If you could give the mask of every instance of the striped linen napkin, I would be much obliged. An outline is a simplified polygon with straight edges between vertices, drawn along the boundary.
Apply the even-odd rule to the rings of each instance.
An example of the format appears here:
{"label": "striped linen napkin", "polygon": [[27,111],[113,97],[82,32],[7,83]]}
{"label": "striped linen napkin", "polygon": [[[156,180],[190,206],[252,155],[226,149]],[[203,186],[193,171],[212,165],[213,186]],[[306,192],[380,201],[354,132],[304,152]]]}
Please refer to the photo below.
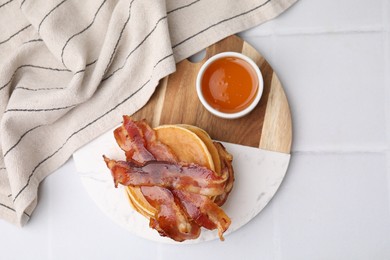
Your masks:
{"label": "striped linen napkin", "polygon": [[30,217],[37,203],[37,193],[40,182],[64,163],[78,148],[120,123],[122,114],[131,114],[143,106],[152,94],[160,79],[175,71],[175,64],[221,39],[259,24],[275,17],[292,5],[297,0],[95,0],[3,0],[0,6],[0,217],[16,225],[24,225]]}

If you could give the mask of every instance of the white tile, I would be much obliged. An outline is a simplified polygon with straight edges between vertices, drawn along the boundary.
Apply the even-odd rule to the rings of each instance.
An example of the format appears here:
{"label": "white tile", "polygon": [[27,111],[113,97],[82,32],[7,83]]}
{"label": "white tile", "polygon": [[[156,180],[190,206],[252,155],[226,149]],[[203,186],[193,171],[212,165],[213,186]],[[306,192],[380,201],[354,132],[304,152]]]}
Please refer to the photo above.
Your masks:
{"label": "white tile", "polygon": [[291,259],[388,259],[390,255],[390,248],[388,243],[390,239],[390,207],[388,194],[389,190],[387,182],[386,159],[386,153],[325,154],[305,154],[293,154],[291,166],[286,178],[279,191],[275,205],[275,222],[280,228],[282,258]]}
{"label": "white tile", "polygon": [[387,150],[387,155],[386,159],[387,165],[387,186],[389,191],[388,192],[387,197],[388,195],[389,209],[390,207],[390,149],[388,152]]}
{"label": "white tile", "polygon": [[43,196],[41,189],[38,193],[39,198],[39,202],[34,212],[32,213],[31,218],[26,225],[21,228],[10,224],[0,219],[0,225],[1,259],[29,259],[33,258],[38,259],[50,259],[50,252],[48,247],[50,230],[50,225],[48,221],[48,215],[50,214],[49,199],[47,196]]}
{"label": "white tile", "polygon": [[384,27],[387,32],[389,32],[390,30],[390,1],[386,0],[383,0],[384,4],[383,12],[384,14]]}
{"label": "white tile", "polygon": [[268,22],[260,26],[247,31],[242,34],[246,36],[261,35],[272,33],[280,34],[301,33],[332,32],[339,31],[380,30],[383,26],[384,7],[386,0],[364,0],[360,1],[352,0],[330,0],[326,1],[320,0],[300,0],[284,13],[275,19]]}
{"label": "white tile", "polygon": [[[386,117],[387,137],[387,147],[389,151],[390,149],[390,30],[386,31],[388,32],[384,32],[385,52],[385,77],[386,95],[385,99],[386,103]],[[389,30],[390,28],[390,18],[389,20]],[[389,2],[389,9],[390,7],[390,0]]]}
{"label": "white tile", "polygon": [[385,77],[384,38],[382,33],[364,33],[362,34],[339,34],[259,37],[249,38],[249,42],[266,57],[277,73],[283,84],[289,100],[293,121],[293,151],[312,150],[320,151],[327,150],[347,151],[352,150],[383,150],[386,146],[386,129],[385,125],[386,115],[386,90]]}
{"label": "white tile", "polygon": [[31,220],[22,229],[0,220],[1,239],[0,237],[1,245],[1,259],[50,259],[49,256],[48,242],[49,226],[47,222],[47,207],[38,205]]}

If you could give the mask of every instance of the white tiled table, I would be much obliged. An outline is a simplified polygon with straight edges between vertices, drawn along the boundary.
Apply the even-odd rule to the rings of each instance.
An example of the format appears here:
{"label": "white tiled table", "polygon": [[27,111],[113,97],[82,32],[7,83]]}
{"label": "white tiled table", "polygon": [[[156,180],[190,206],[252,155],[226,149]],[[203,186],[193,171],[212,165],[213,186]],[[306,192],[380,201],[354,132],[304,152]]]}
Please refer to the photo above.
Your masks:
{"label": "white tiled table", "polygon": [[240,34],[264,55],[277,72],[283,84],[290,103],[293,119],[293,138],[292,157],[288,173],[277,194],[267,207],[247,225],[227,237],[225,242],[214,241],[196,245],[167,245],[155,243],[133,236],[112,222],[99,210],[88,196],[82,185],[71,160],[44,181],[39,192],[40,200],[31,220],[22,230],[0,221],[0,244],[8,246],[0,249],[3,257],[8,255],[20,259],[212,259],[390,259],[390,30],[390,0],[301,0],[290,10],[275,20],[246,32]]}

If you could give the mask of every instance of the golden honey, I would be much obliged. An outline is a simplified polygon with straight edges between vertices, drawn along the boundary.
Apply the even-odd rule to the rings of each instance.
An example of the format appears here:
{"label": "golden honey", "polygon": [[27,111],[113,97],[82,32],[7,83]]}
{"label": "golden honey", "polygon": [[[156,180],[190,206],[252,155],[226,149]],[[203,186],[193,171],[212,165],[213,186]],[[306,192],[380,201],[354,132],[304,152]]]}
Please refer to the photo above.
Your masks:
{"label": "golden honey", "polygon": [[258,78],[256,73],[249,63],[242,59],[235,57],[224,57],[212,62],[205,70],[201,82],[201,90],[206,101],[210,106],[219,111],[226,113],[234,113],[242,111],[250,105],[255,99],[259,86]]}

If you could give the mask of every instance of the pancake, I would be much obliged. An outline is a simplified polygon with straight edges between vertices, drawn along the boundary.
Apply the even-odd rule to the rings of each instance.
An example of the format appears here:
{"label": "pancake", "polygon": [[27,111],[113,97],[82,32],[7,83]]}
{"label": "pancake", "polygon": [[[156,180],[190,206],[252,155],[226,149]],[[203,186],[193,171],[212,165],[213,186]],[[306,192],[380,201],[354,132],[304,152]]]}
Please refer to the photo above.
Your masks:
{"label": "pancake", "polygon": [[192,125],[182,124],[181,124],[177,126],[179,126],[187,129],[196,134],[203,142],[206,146],[212,158],[214,165],[214,171],[219,174],[221,173],[221,165],[220,156],[218,150],[215,146],[214,143],[208,133],[204,130],[198,127]]}
{"label": "pancake", "polygon": [[155,128],[157,139],[161,142],[170,147],[175,154],[181,162],[188,163],[194,163],[199,165],[204,166],[212,170],[215,170],[213,159],[206,144],[204,142],[198,135],[189,129],[183,127],[178,125],[163,125]]}
{"label": "pancake", "polygon": [[[158,140],[168,146],[175,154],[180,162],[189,163],[194,163],[206,167],[219,173],[221,168],[218,152],[211,139],[205,131],[197,127],[186,125],[163,125],[154,129]],[[147,218],[154,216],[156,212],[155,208],[151,206],[142,193],[140,187],[127,186],[125,189],[132,207],[138,212]],[[218,162],[216,168],[214,160]]]}
{"label": "pancake", "polygon": [[155,215],[156,211],[156,209],[152,206],[149,203],[143,195],[140,189],[140,187],[136,187],[127,186],[125,189],[131,205],[135,210],[147,218],[149,218]]}

